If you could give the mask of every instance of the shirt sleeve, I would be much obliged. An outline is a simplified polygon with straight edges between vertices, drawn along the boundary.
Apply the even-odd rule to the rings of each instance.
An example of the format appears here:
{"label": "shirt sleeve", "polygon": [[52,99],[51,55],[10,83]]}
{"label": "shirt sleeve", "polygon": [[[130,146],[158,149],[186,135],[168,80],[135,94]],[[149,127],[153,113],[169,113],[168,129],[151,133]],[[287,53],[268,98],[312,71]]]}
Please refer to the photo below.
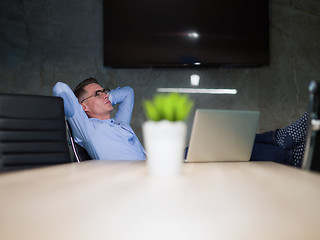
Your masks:
{"label": "shirt sleeve", "polygon": [[130,125],[132,114],[134,103],[134,92],[132,88],[127,86],[125,87],[115,89],[110,92],[110,98],[112,105],[119,104],[118,109],[115,116],[115,119],[122,122],[127,124]]}
{"label": "shirt sleeve", "polygon": [[90,140],[91,135],[90,132],[93,132],[93,126],[83,109],[77,98],[73,92],[67,84],[61,82],[57,82],[53,89],[53,95],[63,98],[64,102],[64,108],[65,114],[73,130],[73,134],[77,142],[81,143],[83,141],[85,142]]}

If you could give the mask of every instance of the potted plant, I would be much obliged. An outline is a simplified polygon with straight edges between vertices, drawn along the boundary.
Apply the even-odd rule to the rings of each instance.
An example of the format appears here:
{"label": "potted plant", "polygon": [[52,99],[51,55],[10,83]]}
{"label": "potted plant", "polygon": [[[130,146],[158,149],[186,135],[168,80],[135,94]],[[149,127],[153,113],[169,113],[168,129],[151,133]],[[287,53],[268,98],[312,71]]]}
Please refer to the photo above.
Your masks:
{"label": "potted plant", "polygon": [[144,122],[142,127],[144,142],[147,153],[147,163],[149,171],[152,175],[174,175],[179,173],[183,162],[185,149],[185,144],[187,132],[187,126],[185,122],[194,104],[187,95],[183,95],[178,93],[172,93],[168,94],[157,94],[150,100],[145,100],[143,103],[143,107],[148,121]]}

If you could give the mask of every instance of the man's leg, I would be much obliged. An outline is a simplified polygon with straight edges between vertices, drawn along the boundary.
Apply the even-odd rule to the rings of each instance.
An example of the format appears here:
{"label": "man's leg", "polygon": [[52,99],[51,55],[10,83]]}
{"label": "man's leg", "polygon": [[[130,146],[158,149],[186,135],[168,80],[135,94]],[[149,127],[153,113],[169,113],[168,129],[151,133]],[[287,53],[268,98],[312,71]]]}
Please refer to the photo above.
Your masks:
{"label": "man's leg", "polygon": [[259,134],[256,134],[254,142],[257,143],[265,143],[277,145],[276,140],[276,132],[274,131],[270,131],[268,132],[263,133]]}
{"label": "man's leg", "polygon": [[281,147],[277,145],[267,143],[263,143],[255,142],[254,146],[253,147],[252,154],[250,160],[253,161],[271,161],[289,165],[291,165],[292,161],[292,154],[293,150],[284,149]]}

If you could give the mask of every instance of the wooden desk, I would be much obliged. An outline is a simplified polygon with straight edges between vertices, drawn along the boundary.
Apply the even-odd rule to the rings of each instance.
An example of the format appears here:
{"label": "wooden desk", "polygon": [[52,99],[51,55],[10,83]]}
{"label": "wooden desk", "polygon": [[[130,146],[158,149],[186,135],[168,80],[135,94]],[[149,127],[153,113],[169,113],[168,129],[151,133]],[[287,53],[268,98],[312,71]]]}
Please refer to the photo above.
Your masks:
{"label": "wooden desk", "polygon": [[307,240],[320,239],[320,175],[269,162],[227,163],[184,163],[182,175],[175,177],[152,177],[148,175],[145,162],[133,161],[87,161],[79,164],[75,163],[39,169],[0,175],[0,239],[44,240],[119,239],[129,240],[134,239],[172,239],[176,240],[199,239],[216,239],[220,240],[231,239],[259,240],[263,239],[274,240],[300,239]]}

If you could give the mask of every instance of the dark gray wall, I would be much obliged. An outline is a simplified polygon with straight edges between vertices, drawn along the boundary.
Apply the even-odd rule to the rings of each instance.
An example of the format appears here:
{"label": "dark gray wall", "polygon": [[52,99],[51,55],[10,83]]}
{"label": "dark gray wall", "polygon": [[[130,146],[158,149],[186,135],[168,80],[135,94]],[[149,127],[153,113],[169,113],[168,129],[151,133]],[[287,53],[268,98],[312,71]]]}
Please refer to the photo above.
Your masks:
{"label": "dark gray wall", "polygon": [[[110,86],[119,86],[130,85],[135,89],[136,101],[132,124],[141,140],[141,124],[145,119],[141,105],[141,101],[152,96],[158,87],[190,87],[189,78],[192,73],[198,73],[201,78],[199,88],[237,88],[238,95],[190,95],[196,102],[196,108],[256,109],[261,111],[260,132],[285,126],[295,120],[307,109],[307,87],[310,80],[320,80],[320,0],[270,0],[270,35],[271,61],[270,65],[259,68],[221,69],[217,68],[193,70],[187,69],[111,69],[103,66],[103,18],[102,0],[84,0],[80,1],[70,0],[1,0],[0,5],[0,92],[19,93],[31,93],[49,95],[54,84],[58,81],[66,82],[73,88],[80,81],[91,76],[96,77],[102,84]],[[192,121],[192,116],[189,120],[189,126]]]}

